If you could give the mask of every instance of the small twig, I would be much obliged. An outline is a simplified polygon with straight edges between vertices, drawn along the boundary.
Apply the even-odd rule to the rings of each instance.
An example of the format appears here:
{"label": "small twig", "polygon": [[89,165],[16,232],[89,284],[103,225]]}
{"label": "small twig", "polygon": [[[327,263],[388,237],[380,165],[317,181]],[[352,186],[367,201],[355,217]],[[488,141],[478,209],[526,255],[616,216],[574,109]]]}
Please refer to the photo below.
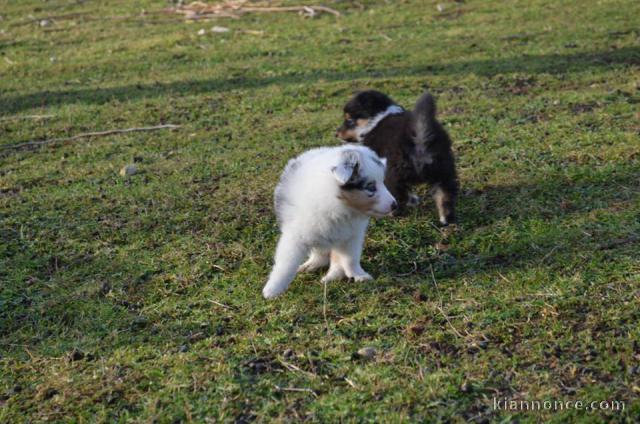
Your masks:
{"label": "small twig", "polygon": [[324,12],[332,14],[336,16],[341,16],[340,12],[334,9],[328,7],[322,6],[290,6],[288,7],[242,7],[238,10],[240,13],[245,12],[302,12],[317,11]]}
{"label": "small twig", "polygon": [[328,335],[330,334],[329,323],[328,324],[327,313],[327,283],[326,280],[323,284],[324,287],[323,292],[324,290],[323,299],[323,315],[325,324],[325,328]]}
{"label": "small twig", "polygon": [[396,274],[396,277],[403,277],[408,276],[416,272],[417,270],[417,265],[416,261],[413,261],[413,268],[411,271],[404,273],[400,274]]}
{"label": "small twig", "polygon": [[631,236],[624,238],[616,239],[604,244],[599,245],[598,248],[600,250],[608,250],[625,244],[632,243],[638,241],[640,237],[639,237],[635,235],[631,235]]}
{"label": "small twig", "polygon": [[440,306],[438,306],[438,309],[445,319],[451,328],[458,337],[463,338],[465,337],[453,326],[453,325],[449,319],[449,318]]}
{"label": "small twig", "polygon": [[23,120],[30,119],[47,119],[52,118],[56,115],[23,115],[21,116],[16,116],[2,117],[1,116],[0,121]]}
{"label": "small twig", "polygon": [[498,271],[499,272],[497,272],[500,277],[505,281],[511,284],[512,284],[512,281],[507,278]]}
{"label": "small twig", "polygon": [[344,379],[349,385],[355,389],[357,389],[357,387],[354,382],[347,377],[345,375]]}
{"label": "small twig", "polygon": [[284,361],[280,359],[279,360],[279,361],[287,370],[297,372],[308,375],[312,378],[317,378],[319,377],[315,374],[301,369],[295,365]]}
{"label": "small twig", "polygon": [[315,397],[319,397],[318,396],[312,389],[306,388],[285,387],[277,386],[279,385],[274,385],[275,389],[279,391],[301,392],[305,392],[310,393]]}
{"label": "small twig", "polygon": [[558,249],[559,245],[557,245],[553,247],[540,261],[541,264],[545,262],[545,260],[549,257]]}
{"label": "small twig", "polygon": [[216,301],[212,299],[208,299],[208,301],[225,309],[229,310],[233,310],[233,308],[231,307]]}
{"label": "small twig", "polygon": [[434,274],[433,267],[430,263],[430,269],[433,282],[436,289],[437,291],[438,289],[438,285]]}
{"label": "small twig", "polygon": [[4,150],[11,149],[18,149],[33,146],[38,146],[57,143],[59,142],[74,141],[83,138],[102,136],[134,132],[159,130],[162,129],[172,129],[179,128],[180,125],[167,124],[165,125],[161,125],[149,127],[139,127],[92,132],[87,133],[83,133],[70,137],[49,139],[45,140],[32,141],[16,144],[8,144],[0,145],[0,149]]}

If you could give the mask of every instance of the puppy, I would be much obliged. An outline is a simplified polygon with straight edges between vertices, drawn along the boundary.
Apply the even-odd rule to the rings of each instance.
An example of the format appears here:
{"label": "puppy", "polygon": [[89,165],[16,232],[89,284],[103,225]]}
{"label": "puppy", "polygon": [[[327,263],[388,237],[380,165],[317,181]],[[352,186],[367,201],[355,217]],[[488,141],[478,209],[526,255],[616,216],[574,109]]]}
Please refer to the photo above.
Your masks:
{"label": "puppy", "polygon": [[[364,146],[348,145],[349,146],[317,148],[304,153],[288,163],[275,190],[275,209],[281,233],[276,250],[274,266],[262,293],[265,298],[274,298],[286,290],[298,272],[315,270],[328,265],[330,269],[321,281],[326,282],[345,277],[360,281],[373,279],[361,267],[360,258],[369,217],[381,217],[389,214],[398,207],[396,201],[384,184],[386,160],[380,158],[370,149]],[[300,265],[307,256],[307,261]]]}
{"label": "puppy", "polygon": [[455,221],[455,207],[459,187],[450,137],[436,118],[436,108],[434,98],[426,91],[418,101],[413,111],[406,111],[385,94],[374,90],[358,92],[344,107],[344,122],[337,130],[337,136],[345,142],[362,144],[371,148],[379,155],[388,158],[388,166],[385,183],[399,204],[398,213],[402,213],[407,206],[418,204],[419,198],[409,192],[412,186],[421,183],[429,183],[432,187],[431,192],[436,204],[441,225],[447,225]]}

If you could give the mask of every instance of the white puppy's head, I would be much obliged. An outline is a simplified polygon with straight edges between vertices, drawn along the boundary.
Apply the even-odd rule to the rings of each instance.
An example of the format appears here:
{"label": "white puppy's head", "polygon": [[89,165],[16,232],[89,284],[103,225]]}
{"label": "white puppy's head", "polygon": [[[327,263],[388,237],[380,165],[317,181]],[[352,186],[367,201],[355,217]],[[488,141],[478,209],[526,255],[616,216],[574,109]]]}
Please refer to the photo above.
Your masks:
{"label": "white puppy's head", "polygon": [[371,149],[364,147],[353,147],[342,151],[337,165],[332,168],[333,175],[339,184],[340,192],[338,198],[347,206],[359,212],[369,216],[379,217],[391,214],[398,206],[395,199],[384,184],[384,180],[386,165],[386,159],[378,157]]}

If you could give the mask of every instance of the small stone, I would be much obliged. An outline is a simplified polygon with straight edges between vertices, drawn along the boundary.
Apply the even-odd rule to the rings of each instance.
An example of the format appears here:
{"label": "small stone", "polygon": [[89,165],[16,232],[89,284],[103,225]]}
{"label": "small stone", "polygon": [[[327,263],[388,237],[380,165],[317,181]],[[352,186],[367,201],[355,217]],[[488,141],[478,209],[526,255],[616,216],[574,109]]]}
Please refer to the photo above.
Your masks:
{"label": "small stone", "polygon": [[180,353],[184,353],[188,351],[189,351],[189,346],[185,344],[186,345],[181,345],[178,350]]}
{"label": "small stone", "polygon": [[416,290],[413,295],[413,298],[415,302],[423,302],[427,300],[427,296],[419,290]]}
{"label": "small stone", "polygon": [[137,172],[137,168],[135,165],[129,164],[131,165],[127,165],[122,168],[121,169],[119,173],[121,177],[128,177],[136,174]]}
{"label": "small stone", "polygon": [[211,32],[216,33],[223,33],[230,32],[230,29],[225,27],[218,26],[214,26],[211,28]]}
{"label": "small stone", "polygon": [[78,361],[84,359],[85,355],[82,351],[76,348],[74,348],[69,354],[67,359],[71,362]]}
{"label": "small stone", "polygon": [[469,354],[473,355],[477,354],[480,350],[480,349],[476,344],[469,346],[466,351]]}
{"label": "small stone", "polygon": [[147,327],[149,323],[149,319],[147,317],[143,316],[136,316],[132,323],[132,327],[139,329],[142,328]]}
{"label": "small stone", "polygon": [[371,359],[375,357],[377,352],[375,348],[373,347],[363,347],[357,351],[357,356],[358,358],[367,359]]}
{"label": "small stone", "polygon": [[204,35],[206,34],[206,30],[205,29],[201,29],[196,33],[199,35]]}
{"label": "small stone", "polygon": [[59,393],[58,390],[57,390],[53,388],[46,388],[39,393],[40,395],[39,397],[44,400],[47,400],[51,398]]}
{"label": "small stone", "polygon": [[8,393],[10,396],[13,395],[20,393],[22,391],[22,387],[20,385],[16,385],[10,389]]}
{"label": "small stone", "polygon": [[450,246],[447,244],[443,242],[439,242],[434,245],[434,246],[437,250],[441,251],[445,251],[449,250]]}
{"label": "small stone", "polygon": [[468,382],[464,382],[460,387],[460,391],[464,393],[470,393],[472,390],[472,386]]}
{"label": "small stone", "polygon": [[203,332],[198,332],[190,334],[187,338],[188,342],[193,343],[197,342],[206,338],[206,334]]}
{"label": "small stone", "polygon": [[413,324],[408,327],[407,330],[408,333],[414,335],[420,335],[424,333],[425,329],[425,327],[419,324]]}
{"label": "small stone", "polygon": [[48,19],[42,19],[44,20],[40,20],[39,23],[40,27],[47,27],[51,25],[52,23],[52,21]]}
{"label": "small stone", "polygon": [[111,286],[108,281],[107,283],[106,281],[102,283],[100,289],[100,295],[105,296],[111,291]]}

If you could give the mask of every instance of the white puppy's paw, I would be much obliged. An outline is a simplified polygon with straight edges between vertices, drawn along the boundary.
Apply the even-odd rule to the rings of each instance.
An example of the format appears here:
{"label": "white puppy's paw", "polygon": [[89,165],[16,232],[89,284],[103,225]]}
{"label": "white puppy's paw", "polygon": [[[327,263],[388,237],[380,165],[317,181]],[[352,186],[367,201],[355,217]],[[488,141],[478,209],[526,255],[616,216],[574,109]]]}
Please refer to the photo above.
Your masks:
{"label": "white puppy's paw", "polygon": [[373,277],[369,274],[365,272],[364,273],[355,275],[352,278],[355,280],[353,281],[360,282],[369,281],[373,280]]}
{"label": "white puppy's paw", "polygon": [[343,270],[341,269],[330,269],[329,271],[321,280],[322,283],[326,283],[332,281],[344,278],[345,274]]}
{"label": "white puppy's paw", "polygon": [[312,272],[317,270],[321,268],[326,265],[326,263],[320,262],[313,260],[310,259],[299,267],[297,272],[301,273],[302,272]]}
{"label": "white puppy's paw", "polygon": [[275,298],[281,294],[286,290],[286,286],[284,289],[274,284],[271,284],[267,283],[263,289],[262,292],[264,298],[267,299],[271,299]]}
{"label": "white puppy's paw", "polygon": [[407,205],[407,206],[412,207],[418,206],[420,204],[421,200],[421,198],[415,194],[414,193],[410,193],[408,198]]}
{"label": "white puppy's paw", "polygon": [[314,268],[313,266],[314,264],[309,261],[308,261],[303,264],[299,266],[297,271],[298,273],[307,272],[311,272],[318,268]]}

